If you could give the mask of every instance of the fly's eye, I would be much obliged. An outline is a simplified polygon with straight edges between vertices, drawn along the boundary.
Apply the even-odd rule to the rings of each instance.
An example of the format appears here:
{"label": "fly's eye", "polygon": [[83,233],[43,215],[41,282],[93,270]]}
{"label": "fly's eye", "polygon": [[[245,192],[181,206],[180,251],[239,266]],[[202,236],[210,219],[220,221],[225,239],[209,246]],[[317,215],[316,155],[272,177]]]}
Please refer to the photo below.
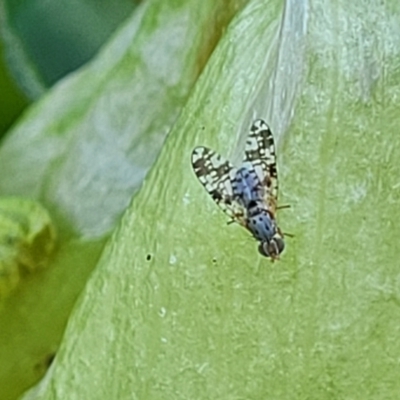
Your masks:
{"label": "fly's eye", "polygon": [[270,241],[275,243],[279,255],[284,249],[285,245],[285,244],[281,236],[276,236]]}
{"label": "fly's eye", "polygon": [[264,241],[265,242],[260,242],[259,247],[258,245],[258,250],[260,254],[264,256],[270,258],[268,257],[272,257],[271,256],[269,252],[269,243]]}

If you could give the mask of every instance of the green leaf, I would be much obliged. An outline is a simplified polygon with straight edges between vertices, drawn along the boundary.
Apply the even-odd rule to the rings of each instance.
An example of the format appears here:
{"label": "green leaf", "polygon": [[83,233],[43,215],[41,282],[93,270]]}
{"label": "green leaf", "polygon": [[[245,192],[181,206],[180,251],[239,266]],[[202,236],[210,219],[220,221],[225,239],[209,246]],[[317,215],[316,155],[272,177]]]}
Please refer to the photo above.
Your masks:
{"label": "green leaf", "polygon": [[57,349],[72,307],[97,262],[104,244],[159,152],[165,137],[179,114],[193,85],[227,24],[244,1],[229,1],[224,4],[209,0],[203,2],[182,0],[171,2],[155,0],[143,2],[110,43],[91,64],[58,85],[39,102],[32,106],[3,142],[0,151],[0,195],[34,199],[47,209],[59,235],[56,251],[47,269],[25,275],[0,309],[0,391],[0,398],[5,400],[14,399],[42,376]]}
{"label": "green leaf", "polygon": [[[213,399],[396,398],[399,392],[398,337],[399,274],[396,240],[400,233],[397,222],[399,198],[399,78],[398,3],[372,2],[367,10],[362,3],[318,1],[310,9],[303,3],[287,2],[284,14],[281,2],[253,1],[231,25],[192,93],[148,178],[110,241],[68,325],[64,340],[45,382],[24,399],[54,399],[62,397],[89,399],[129,399],[136,398]],[[279,160],[282,203],[291,203],[291,210],[279,215],[280,225],[294,234],[280,262],[273,264],[256,253],[256,244],[240,226],[226,226],[225,219],[197,182],[188,161],[194,145],[206,144],[228,157],[240,148],[254,111],[265,116],[280,142]]]}

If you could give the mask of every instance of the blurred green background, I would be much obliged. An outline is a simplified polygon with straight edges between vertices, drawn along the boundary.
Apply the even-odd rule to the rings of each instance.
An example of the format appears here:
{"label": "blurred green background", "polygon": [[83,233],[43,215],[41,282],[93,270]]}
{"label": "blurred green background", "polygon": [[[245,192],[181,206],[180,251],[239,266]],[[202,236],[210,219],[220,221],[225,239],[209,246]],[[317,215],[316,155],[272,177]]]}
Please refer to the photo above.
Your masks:
{"label": "blurred green background", "polygon": [[130,14],[140,0],[74,0],[70,1],[18,0],[1,0],[0,5],[0,32],[1,36],[0,51],[0,138],[4,135],[26,106],[39,97],[50,87],[67,74],[74,71],[94,56],[101,46],[117,28]]}
{"label": "blurred green background", "polygon": [[12,78],[5,59],[4,48],[4,44],[2,41],[0,44],[1,57],[0,62],[0,94],[1,92],[0,101],[0,140],[6,132],[24,109],[29,103],[27,97],[17,85],[15,81]]}

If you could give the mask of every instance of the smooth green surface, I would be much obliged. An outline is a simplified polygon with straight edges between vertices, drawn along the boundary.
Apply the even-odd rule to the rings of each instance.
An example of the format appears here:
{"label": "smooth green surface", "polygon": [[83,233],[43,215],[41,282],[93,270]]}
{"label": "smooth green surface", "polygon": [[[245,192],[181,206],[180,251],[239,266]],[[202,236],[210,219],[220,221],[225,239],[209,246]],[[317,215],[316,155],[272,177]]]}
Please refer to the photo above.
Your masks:
{"label": "smooth green surface", "polygon": [[5,139],[0,149],[0,196],[17,196],[36,199],[48,210],[59,235],[54,255],[47,269],[24,277],[0,309],[0,400],[14,399],[42,376],[58,347],[68,318],[74,303],[96,265],[105,242],[157,156],[165,138],[185,102],[192,87],[228,22],[245,1],[236,0],[217,4],[212,0],[202,2],[181,0],[172,2],[155,0],[144,2],[97,57],[82,70],[60,83],[37,103],[32,106]]}
{"label": "smooth green surface", "polygon": [[[26,399],[314,399],[336,398],[357,399],[397,399],[399,391],[399,280],[398,243],[400,148],[398,141],[400,82],[399,6],[397,2],[370,2],[368,9],[361,3],[318,1],[305,5],[296,1],[286,3],[284,15],[281,2],[253,1],[230,26],[198,82],[166,142],[159,159],[113,235],[69,323],[62,346],[47,377]],[[254,112],[269,121],[279,144],[281,203],[292,206],[279,214],[281,228],[294,234],[280,262],[273,264],[256,253],[256,244],[240,226],[226,226],[226,219],[196,180],[190,165],[191,148],[202,143],[233,159],[240,150]]]}

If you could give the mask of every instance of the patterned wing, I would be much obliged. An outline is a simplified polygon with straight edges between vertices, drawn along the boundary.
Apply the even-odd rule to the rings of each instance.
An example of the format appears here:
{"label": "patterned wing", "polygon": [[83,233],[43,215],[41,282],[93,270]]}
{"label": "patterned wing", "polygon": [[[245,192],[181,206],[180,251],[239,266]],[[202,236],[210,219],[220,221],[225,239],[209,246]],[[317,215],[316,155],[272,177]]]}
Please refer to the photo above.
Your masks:
{"label": "patterned wing", "polygon": [[233,191],[232,184],[236,179],[237,170],[230,162],[224,159],[217,153],[205,147],[200,146],[195,148],[192,153],[192,167],[197,177],[206,190],[217,204],[221,207],[221,209],[235,221],[245,226],[245,212],[244,208],[239,202]]}
{"label": "patterned wing", "polygon": [[259,119],[252,124],[249,135],[246,142],[243,164],[245,166],[250,170],[252,170],[248,163],[250,163],[260,183],[265,189],[265,199],[269,205],[275,208],[278,195],[278,181],[274,140],[272,133],[268,125],[263,120]]}

